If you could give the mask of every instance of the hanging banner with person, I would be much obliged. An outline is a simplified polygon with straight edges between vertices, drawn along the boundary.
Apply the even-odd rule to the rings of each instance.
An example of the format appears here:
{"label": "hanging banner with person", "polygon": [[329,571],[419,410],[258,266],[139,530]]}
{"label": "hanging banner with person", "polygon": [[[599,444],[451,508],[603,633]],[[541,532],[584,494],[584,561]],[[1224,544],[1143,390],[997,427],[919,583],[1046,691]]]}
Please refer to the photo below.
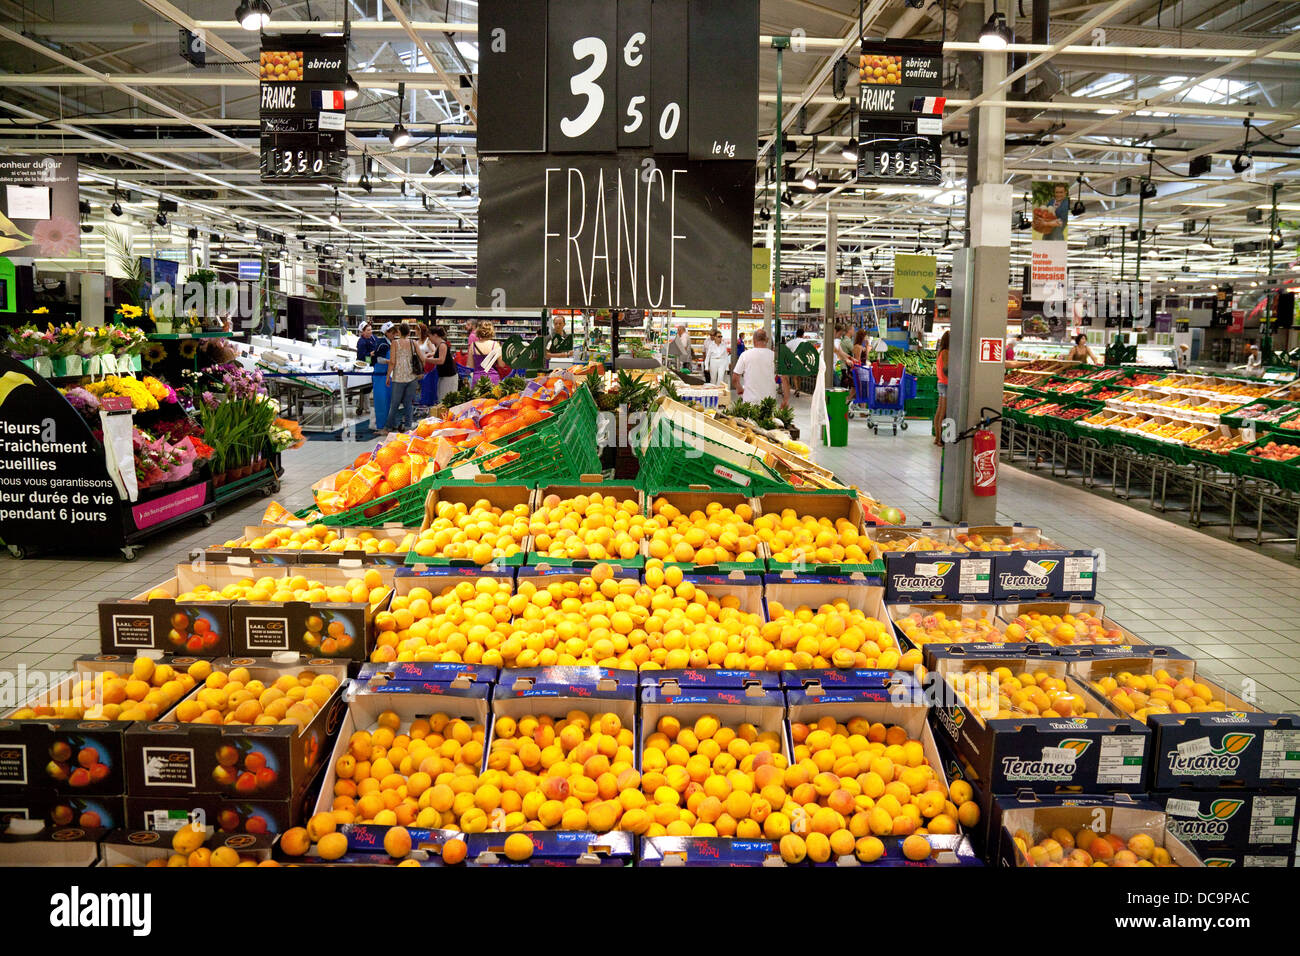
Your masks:
{"label": "hanging banner with person", "polygon": [[1064,318],[1066,306],[1067,254],[1068,225],[1070,216],[1069,189],[1066,183],[1037,181],[1032,184],[1032,236],[1030,278],[1030,299],[1042,302],[1044,315],[1056,318]]}

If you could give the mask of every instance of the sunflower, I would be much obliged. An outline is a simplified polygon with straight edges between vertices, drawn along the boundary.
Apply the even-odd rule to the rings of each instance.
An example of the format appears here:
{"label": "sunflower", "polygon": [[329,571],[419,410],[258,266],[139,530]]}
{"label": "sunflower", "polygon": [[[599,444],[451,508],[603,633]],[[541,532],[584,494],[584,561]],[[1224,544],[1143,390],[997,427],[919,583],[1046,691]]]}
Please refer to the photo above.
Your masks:
{"label": "sunflower", "polygon": [[161,342],[150,342],[146,347],[143,354],[145,362],[149,365],[155,365],[163,361],[166,357],[166,350]]}
{"label": "sunflower", "polygon": [[197,355],[198,343],[192,339],[186,339],[181,342],[179,346],[179,353],[182,359],[191,360]]}

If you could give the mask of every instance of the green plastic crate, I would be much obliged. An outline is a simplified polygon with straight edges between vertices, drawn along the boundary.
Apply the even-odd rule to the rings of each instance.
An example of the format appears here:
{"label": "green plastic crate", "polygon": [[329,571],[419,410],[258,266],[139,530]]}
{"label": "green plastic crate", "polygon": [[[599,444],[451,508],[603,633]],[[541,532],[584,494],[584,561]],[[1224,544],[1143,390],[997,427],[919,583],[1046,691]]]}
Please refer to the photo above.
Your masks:
{"label": "green plastic crate", "polygon": [[[333,515],[323,517],[315,523],[333,527],[346,526],[361,526],[378,520],[407,522],[404,516],[417,512],[422,520],[424,502],[429,489],[433,486],[433,477],[429,476],[404,488]],[[317,509],[312,505],[295,513],[295,517],[303,519]],[[377,507],[384,509],[369,516],[365,513]]]}
{"label": "green plastic crate", "polygon": [[634,450],[641,463],[637,481],[643,489],[702,484],[724,490],[734,490],[756,495],[788,486],[760,457],[741,452],[662,417],[656,417],[651,423],[644,442]]}
{"label": "green plastic crate", "polygon": [[1250,449],[1263,447],[1270,442],[1300,447],[1300,435],[1290,436],[1269,433],[1254,443],[1231,451],[1226,456],[1229,460],[1227,470],[1241,474],[1263,478],[1283,488],[1294,491],[1300,491],[1300,458],[1284,462],[1263,459],[1249,454]]}

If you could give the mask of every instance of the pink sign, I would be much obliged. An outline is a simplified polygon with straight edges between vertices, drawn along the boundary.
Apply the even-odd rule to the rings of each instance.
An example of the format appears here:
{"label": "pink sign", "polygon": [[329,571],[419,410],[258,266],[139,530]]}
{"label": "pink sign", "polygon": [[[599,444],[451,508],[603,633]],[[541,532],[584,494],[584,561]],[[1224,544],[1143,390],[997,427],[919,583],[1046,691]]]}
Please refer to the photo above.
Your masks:
{"label": "pink sign", "polygon": [[208,484],[204,482],[158,498],[132,506],[132,517],[136,527],[141,530],[167,521],[197,509],[206,503]]}

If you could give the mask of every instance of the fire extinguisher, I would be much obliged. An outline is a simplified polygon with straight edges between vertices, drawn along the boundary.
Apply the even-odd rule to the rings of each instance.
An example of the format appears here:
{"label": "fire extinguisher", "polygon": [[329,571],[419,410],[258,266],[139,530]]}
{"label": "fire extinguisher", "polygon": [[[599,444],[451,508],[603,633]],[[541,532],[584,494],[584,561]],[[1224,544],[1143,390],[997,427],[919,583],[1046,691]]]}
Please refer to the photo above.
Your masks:
{"label": "fire extinguisher", "polygon": [[972,493],[977,496],[993,496],[997,494],[997,439],[993,432],[985,427],[975,431],[972,437]]}

